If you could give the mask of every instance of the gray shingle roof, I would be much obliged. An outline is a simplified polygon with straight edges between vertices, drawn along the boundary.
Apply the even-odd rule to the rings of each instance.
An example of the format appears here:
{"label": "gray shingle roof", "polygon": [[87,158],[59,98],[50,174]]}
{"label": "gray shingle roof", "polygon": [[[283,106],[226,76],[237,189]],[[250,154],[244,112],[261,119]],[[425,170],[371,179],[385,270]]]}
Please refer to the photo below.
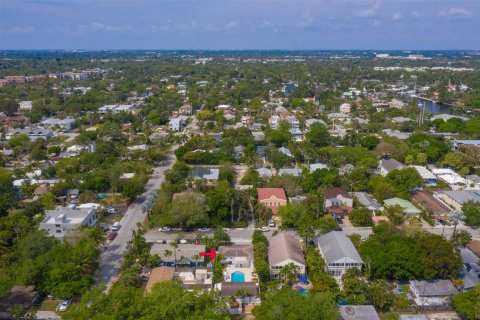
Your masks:
{"label": "gray shingle roof", "polygon": [[450,280],[435,280],[421,281],[413,280],[409,282],[415,287],[422,297],[430,297],[428,296],[434,297],[454,295],[458,293],[458,291]]}
{"label": "gray shingle roof", "polygon": [[342,320],[378,320],[380,319],[375,309],[372,305],[348,305],[346,306],[338,306]]}
{"label": "gray shingle roof", "polygon": [[327,263],[331,263],[343,258],[347,257],[351,259],[360,263],[363,263],[363,261],[350,239],[338,231],[332,231],[318,238],[318,245],[323,254],[325,259]]}
{"label": "gray shingle roof", "polygon": [[305,260],[299,240],[292,236],[283,232],[270,239],[269,243],[268,252],[268,258],[270,266],[278,264],[286,260],[292,260],[300,264],[306,265]]}
{"label": "gray shingle roof", "polygon": [[380,166],[382,166],[386,171],[390,172],[396,169],[401,169],[405,166],[403,164],[398,161],[394,159],[382,159],[380,162]]}

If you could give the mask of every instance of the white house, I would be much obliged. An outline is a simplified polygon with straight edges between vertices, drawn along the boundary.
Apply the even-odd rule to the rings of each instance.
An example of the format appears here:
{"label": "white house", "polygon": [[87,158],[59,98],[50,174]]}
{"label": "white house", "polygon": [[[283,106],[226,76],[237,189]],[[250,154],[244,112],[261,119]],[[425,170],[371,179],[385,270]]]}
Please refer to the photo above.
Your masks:
{"label": "white house", "polygon": [[185,118],[182,116],[179,117],[170,119],[169,124],[169,130],[174,131],[179,131],[183,130],[183,127],[185,123]]}
{"label": "white house", "polygon": [[291,263],[295,264],[297,276],[305,276],[306,264],[300,242],[295,237],[284,232],[282,232],[271,238],[269,242],[268,253],[268,259],[270,270],[270,277],[273,279],[278,279],[281,271],[285,266]]}
{"label": "white house", "polygon": [[442,306],[448,304],[451,296],[458,294],[458,290],[456,288],[450,280],[433,280],[423,281],[411,280],[409,286],[414,295],[414,299],[417,305],[426,306],[424,305],[435,306]]}
{"label": "white house", "polygon": [[339,111],[342,113],[347,114],[351,112],[351,105],[348,103],[342,103],[339,108]]}
{"label": "white house", "polygon": [[6,136],[5,136],[8,141],[12,136],[24,134],[28,136],[31,141],[35,141],[38,139],[43,139],[47,141],[54,136],[53,131],[49,129],[35,128],[27,128],[29,127],[22,129],[16,128],[18,129],[13,129],[7,132]]}
{"label": "white house", "polygon": [[39,228],[46,231],[51,236],[59,238],[63,238],[69,230],[73,230],[83,226],[95,226],[97,220],[96,211],[94,207],[83,209],[74,208],[74,209],[62,207],[58,207],[53,210],[45,210],[45,217],[40,224]]}
{"label": "white house", "polygon": [[382,159],[381,161],[380,159],[378,170],[380,175],[384,177],[388,175],[391,171],[396,170],[400,170],[404,168],[405,166],[400,162],[394,159]]}
{"label": "white house", "polygon": [[363,261],[350,239],[339,231],[332,231],[318,238],[318,247],[322,256],[326,262],[325,269],[331,276],[340,277],[349,269],[354,268],[361,270],[363,266]]}
{"label": "white house", "polygon": [[31,111],[32,109],[32,101],[20,101],[18,102],[19,106],[19,110],[24,111]]}

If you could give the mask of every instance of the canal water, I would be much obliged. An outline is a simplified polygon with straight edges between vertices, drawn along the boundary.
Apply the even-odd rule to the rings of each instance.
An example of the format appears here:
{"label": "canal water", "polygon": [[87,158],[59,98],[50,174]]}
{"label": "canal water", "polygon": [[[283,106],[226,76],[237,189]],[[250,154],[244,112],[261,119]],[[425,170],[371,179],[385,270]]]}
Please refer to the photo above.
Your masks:
{"label": "canal water", "polygon": [[422,108],[425,103],[426,111],[430,113],[435,113],[450,114],[451,112],[449,106],[433,102],[434,101],[426,100],[421,98],[417,98],[417,101],[419,108]]}

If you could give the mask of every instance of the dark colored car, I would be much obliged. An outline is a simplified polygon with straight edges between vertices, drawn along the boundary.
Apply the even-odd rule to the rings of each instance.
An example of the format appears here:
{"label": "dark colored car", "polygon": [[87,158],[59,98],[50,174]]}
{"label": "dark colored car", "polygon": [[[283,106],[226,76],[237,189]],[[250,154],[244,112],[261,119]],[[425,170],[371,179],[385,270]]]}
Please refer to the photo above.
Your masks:
{"label": "dark colored car", "polygon": [[112,240],[114,240],[117,235],[117,232],[113,231],[110,231],[108,234],[107,239],[111,241]]}

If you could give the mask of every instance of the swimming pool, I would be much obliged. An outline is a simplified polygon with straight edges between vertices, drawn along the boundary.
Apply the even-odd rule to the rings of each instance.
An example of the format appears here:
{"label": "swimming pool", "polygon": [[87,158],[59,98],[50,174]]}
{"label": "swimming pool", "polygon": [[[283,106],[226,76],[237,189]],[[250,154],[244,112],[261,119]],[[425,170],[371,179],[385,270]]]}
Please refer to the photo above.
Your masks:
{"label": "swimming pool", "polygon": [[298,289],[297,291],[299,294],[304,296],[308,294],[308,289],[302,288]]}
{"label": "swimming pool", "polygon": [[245,282],[245,276],[243,272],[238,271],[231,273],[231,281],[232,283],[237,282]]}

